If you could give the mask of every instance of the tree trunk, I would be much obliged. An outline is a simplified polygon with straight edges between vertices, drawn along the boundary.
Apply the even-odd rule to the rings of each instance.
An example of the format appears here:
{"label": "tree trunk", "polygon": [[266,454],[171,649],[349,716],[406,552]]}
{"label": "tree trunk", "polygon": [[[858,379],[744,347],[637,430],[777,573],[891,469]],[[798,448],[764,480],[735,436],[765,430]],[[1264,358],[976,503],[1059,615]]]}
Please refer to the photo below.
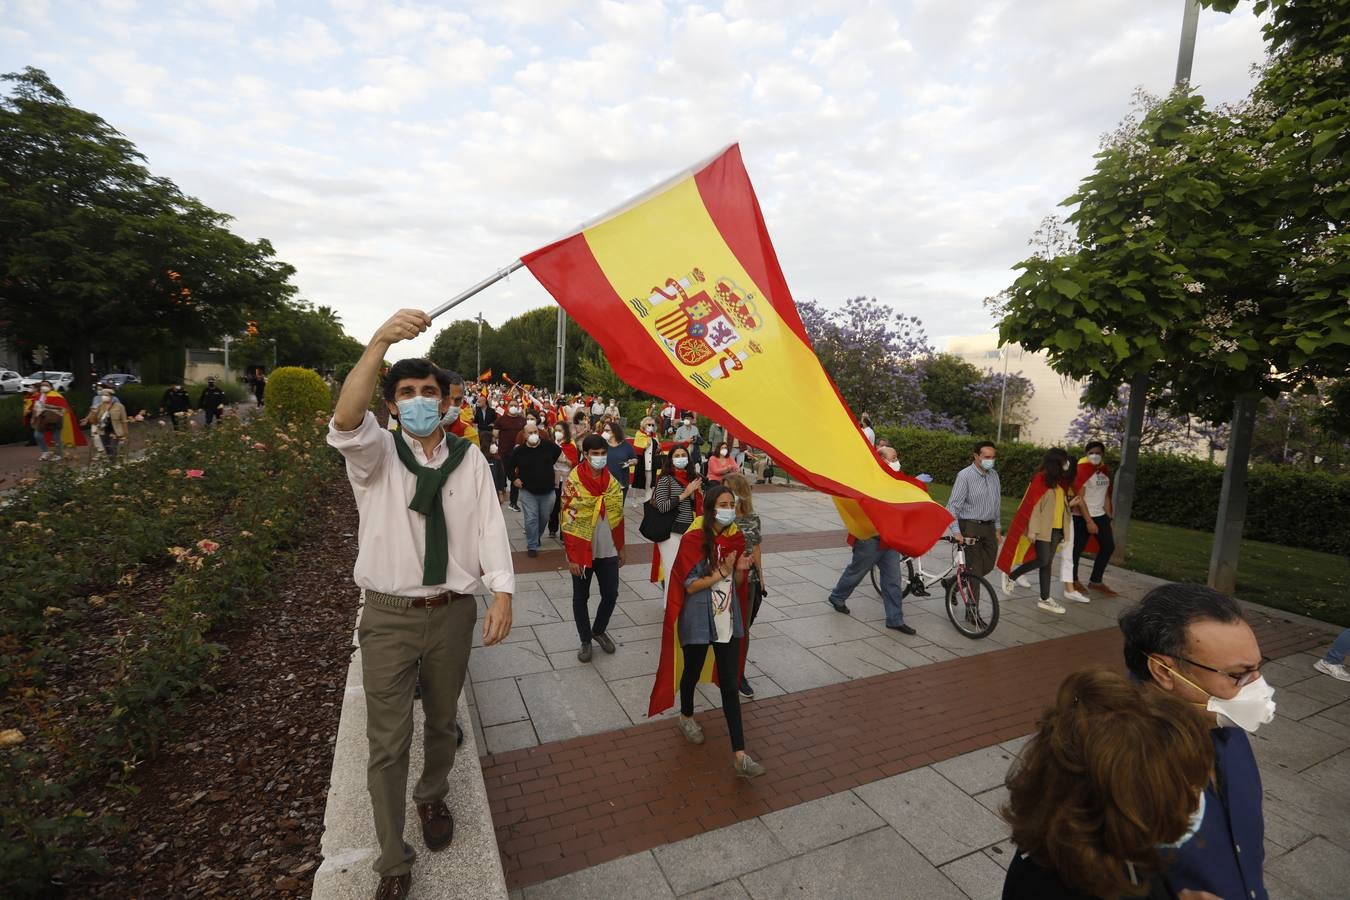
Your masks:
{"label": "tree trunk", "polygon": [[1235,402],[1223,482],[1217,516],[1208,577],[1209,586],[1230,595],[1235,591],[1238,559],[1248,497],[1247,478],[1258,396],[1253,393],[1239,396]]}
{"label": "tree trunk", "polygon": [[1116,544],[1111,562],[1122,566],[1125,560],[1130,526],[1147,398],[1149,377],[1146,372],[1135,376],[1131,381],[1126,423],[1126,431],[1121,462],[1113,492],[1113,504],[1114,514],[1112,529]]}

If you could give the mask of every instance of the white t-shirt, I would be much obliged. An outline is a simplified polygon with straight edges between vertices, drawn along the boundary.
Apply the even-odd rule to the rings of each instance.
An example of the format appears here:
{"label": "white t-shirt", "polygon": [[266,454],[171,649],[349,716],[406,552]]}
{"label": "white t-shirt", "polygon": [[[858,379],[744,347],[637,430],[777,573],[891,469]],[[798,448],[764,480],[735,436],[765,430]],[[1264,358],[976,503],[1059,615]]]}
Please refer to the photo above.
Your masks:
{"label": "white t-shirt", "polygon": [[869,443],[875,446],[876,441],[874,429],[870,426],[863,426],[862,431]]}
{"label": "white t-shirt", "polygon": [[1096,471],[1085,483],[1083,489],[1083,495],[1089,516],[1094,517],[1106,515],[1105,501],[1111,481],[1110,476],[1102,471]]}

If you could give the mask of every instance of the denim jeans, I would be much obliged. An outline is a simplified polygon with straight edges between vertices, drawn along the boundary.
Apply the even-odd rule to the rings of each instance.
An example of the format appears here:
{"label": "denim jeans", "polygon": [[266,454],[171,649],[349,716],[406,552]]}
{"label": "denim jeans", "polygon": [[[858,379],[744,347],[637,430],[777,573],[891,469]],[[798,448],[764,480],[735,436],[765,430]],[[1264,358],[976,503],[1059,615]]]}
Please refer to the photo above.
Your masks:
{"label": "denim jeans", "polygon": [[901,554],[895,550],[881,547],[879,536],[854,542],[851,560],[828,597],[829,601],[836,606],[845,602],[859,583],[866,577],[874,565],[880,568],[880,581],[886,624],[892,626],[904,625],[900,576]]}
{"label": "denim jeans", "polygon": [[1324,659],[1328,664],[1337,665],[1345,663],[1346,655],[1350,653],[1350,628],[1342,631],[1326,654]]}
{"label": "denim jeans", "polygon": [[520,503],[523,515],[527,549],[536,550],[540,548],[541,530],[548,520],[555,501],[555,495],[552,491],[539,495],[523,488],[520,492]]}

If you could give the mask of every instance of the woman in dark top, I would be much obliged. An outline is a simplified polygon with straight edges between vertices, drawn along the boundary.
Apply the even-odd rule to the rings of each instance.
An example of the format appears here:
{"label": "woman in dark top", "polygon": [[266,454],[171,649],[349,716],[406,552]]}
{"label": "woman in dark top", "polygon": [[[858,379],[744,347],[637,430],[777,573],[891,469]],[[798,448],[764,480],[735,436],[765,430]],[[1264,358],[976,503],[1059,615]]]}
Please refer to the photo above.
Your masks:
{"label": "woman in dark top", "polygon": [[702,514],[702,480],[691,471],[689,451],[683,447],[675,447],[661,463],[651,503],[655,508],[664,513],[677,510],[670,537],[658,544],[652,567],[652,582],[665,582],[664,573],[668,572],[677,554],[681,538],[698,514]]}
{"label": "woman in dark top", "polygon": [[631,482],[633,470],[638,460],[638,456],[632,445],[627,440],[621,425],[616,420],[603,424],[601,435],[608,445],[608,470],[620,483],[625,500]]}
{"label": "woman in dark top", "polygon": [[1205,812],[1203,796],[1213,768],[1214,752],[1207,725],[1193,708],[1168,693],[1103,669],[1086,669],[1070,675],[1060,686],[1054,706],[1045,711],[1037,732],[1022,751],[1006,782],[1010,796],[1001,813],[1011,826],[1016,851],[1005,880],[1002,900],[1115,900],[1119,898],[1202,900],[1210,895],[1192,891],[1173,892],[1166,880],[1167,850],[1181,845],[1199,829]]}

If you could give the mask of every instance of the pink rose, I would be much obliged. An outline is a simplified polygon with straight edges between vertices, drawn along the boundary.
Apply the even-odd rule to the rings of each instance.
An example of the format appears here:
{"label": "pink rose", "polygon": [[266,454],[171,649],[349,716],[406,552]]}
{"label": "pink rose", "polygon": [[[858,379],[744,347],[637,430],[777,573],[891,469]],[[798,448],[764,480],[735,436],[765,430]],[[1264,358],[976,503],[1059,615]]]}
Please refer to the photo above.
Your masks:
{"label": "pink rose", "polygon": [[190,469],[185,472],[185,477],[190,478],[204,478],[204,470],[198,469]]}

